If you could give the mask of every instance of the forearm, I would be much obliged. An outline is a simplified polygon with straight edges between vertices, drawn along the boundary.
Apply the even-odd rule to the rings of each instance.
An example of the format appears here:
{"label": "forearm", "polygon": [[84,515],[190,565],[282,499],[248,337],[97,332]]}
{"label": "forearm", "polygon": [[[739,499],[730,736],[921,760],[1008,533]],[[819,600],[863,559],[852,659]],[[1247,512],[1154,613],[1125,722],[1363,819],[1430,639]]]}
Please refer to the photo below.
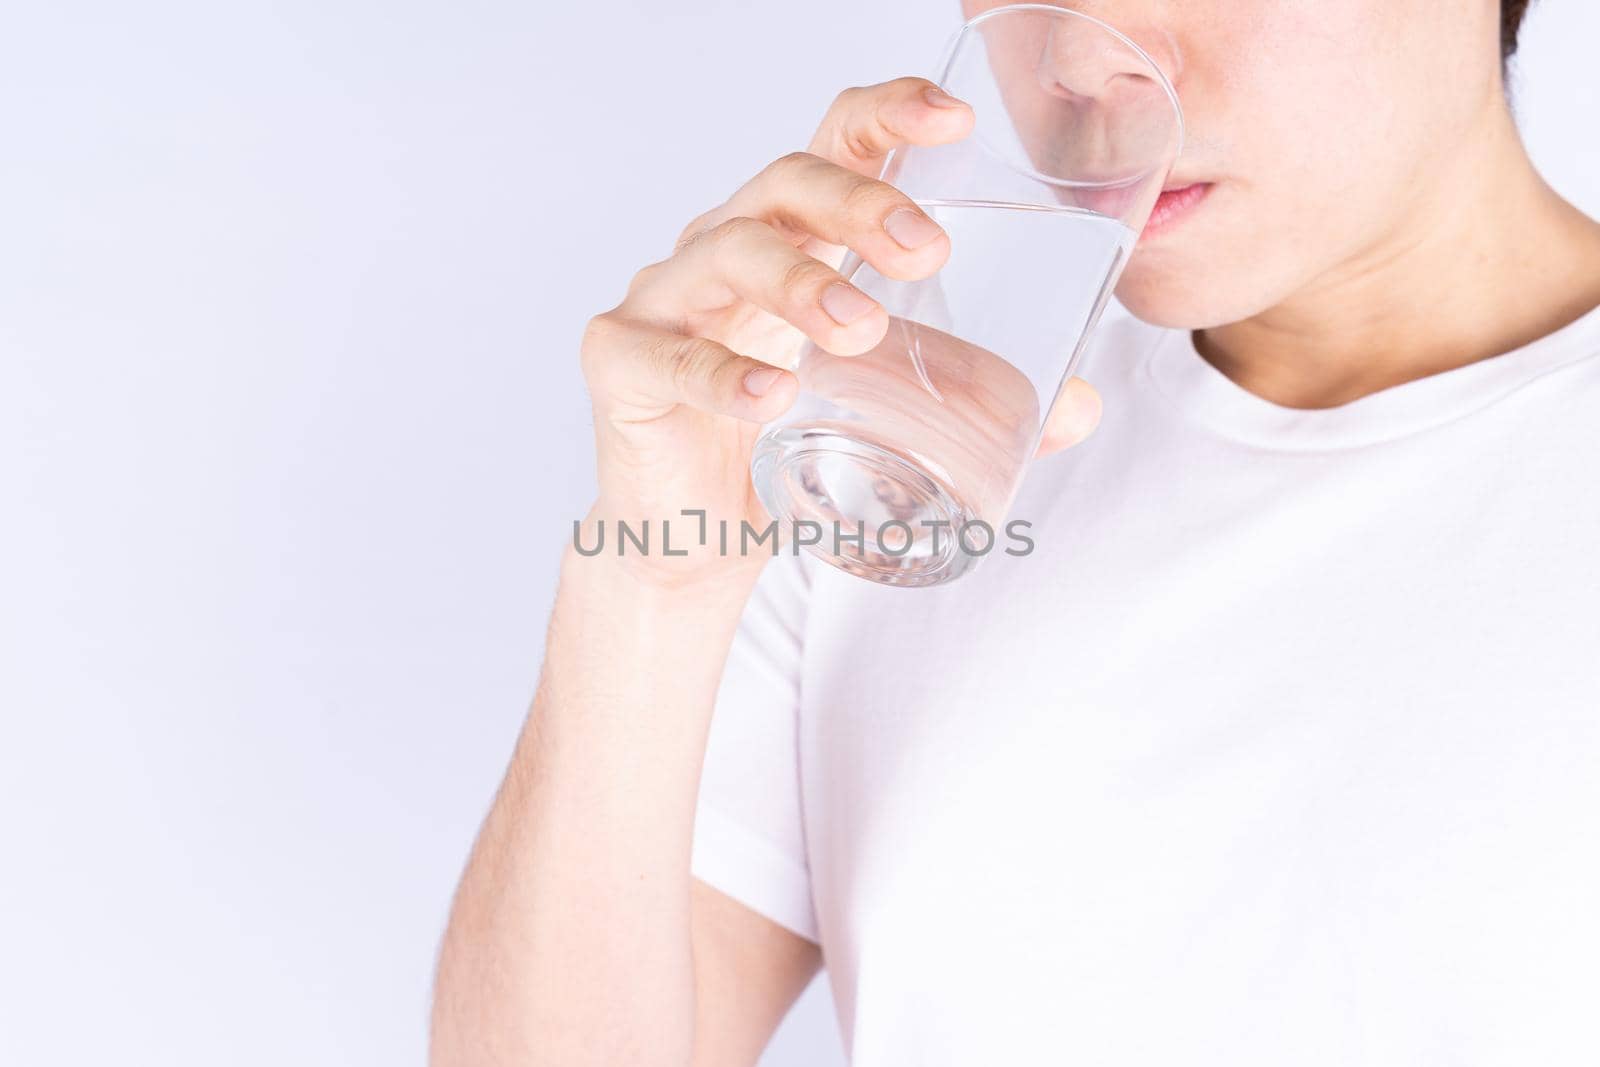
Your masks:
{"label": "forearm", "polygon": [[689,917],[689,857],[699,776],[715,693],[750,582],[743,575],[715,588],[668,594],[640,584],[611,558],[581,558],[569,550],[564,560],[539,688],[504,782],[476,843],[454,905],[441,955],[435,1000],[433,1050],[434,1064],[688,1065],[693,1038],[694,980]]}

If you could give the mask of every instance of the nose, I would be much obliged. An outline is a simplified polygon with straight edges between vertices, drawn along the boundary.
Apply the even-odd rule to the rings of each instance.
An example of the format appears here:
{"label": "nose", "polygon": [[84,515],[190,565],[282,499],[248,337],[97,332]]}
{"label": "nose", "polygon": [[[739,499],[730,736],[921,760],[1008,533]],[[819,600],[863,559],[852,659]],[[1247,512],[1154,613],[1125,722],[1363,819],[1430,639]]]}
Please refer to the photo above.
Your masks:
{"label": "nose", "polygon": [[[1111,24],[1137,48],[1085,19],[1058,18],[1049,20],[1049,36],[1041,52],[1036,73],[1042,88],[1048,93],[1066,98],[1095,100],[1117,91],[1117,86],[1132,82],[1153,82],[1151,63],[1171,82],[1176,85],[1180,64],[1176,40],[1155,21],[1147,18],[1131,19],[1125,10]],[[1094,16],[1096,12],[1085,10],[1080,13]]]}

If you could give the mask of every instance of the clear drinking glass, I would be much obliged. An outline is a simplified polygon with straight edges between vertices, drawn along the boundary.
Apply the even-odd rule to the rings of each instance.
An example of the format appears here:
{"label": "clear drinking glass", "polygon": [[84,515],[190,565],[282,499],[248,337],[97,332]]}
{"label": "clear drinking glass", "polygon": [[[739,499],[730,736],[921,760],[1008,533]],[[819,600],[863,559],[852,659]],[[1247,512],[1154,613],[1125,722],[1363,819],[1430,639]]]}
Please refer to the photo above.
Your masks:
{"label": "clear drinking glass", "polygon": [[973,134],[949,146],[901,148],[889,155],[880,177],[915,199],[951,236],[951,257],[936,275],[914,283],[888,279],[850,253],[840,272],[887,308],[891,324],[883,341],[868,354],[839,358],[806,343],[795,366],[802,392],[791,410],[764,428],[753,455],[752,478],[760,499],[784,532],[805,520],[823,531],[806,549],[850,573],[890,585],[926,587],[966,573],[1003,536],[1003,523],[1059,390],[1075,370],[1088,338],[1182,146],[1182,119],[1174,89],[1147,53],[1103,21],[1048,3],[994,7],[968,21],[949,43],[936,82],[976,110]]}

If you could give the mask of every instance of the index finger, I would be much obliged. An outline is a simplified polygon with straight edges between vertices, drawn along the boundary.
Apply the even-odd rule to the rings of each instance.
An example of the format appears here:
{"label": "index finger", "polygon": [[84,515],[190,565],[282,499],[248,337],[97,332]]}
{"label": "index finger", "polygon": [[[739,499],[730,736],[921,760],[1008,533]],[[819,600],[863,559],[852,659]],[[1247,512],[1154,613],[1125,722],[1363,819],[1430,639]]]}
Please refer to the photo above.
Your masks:
{"label": "index finger", "polygon": [[970,133],[976,118],[970,106],[943,92],[933,81],[918,77],[904,77],[877,84],[844,89],[834,100],[811,141],[808,151],[863,175],[876,178],[888,153],[901,145],[933,145],[954,142]]}

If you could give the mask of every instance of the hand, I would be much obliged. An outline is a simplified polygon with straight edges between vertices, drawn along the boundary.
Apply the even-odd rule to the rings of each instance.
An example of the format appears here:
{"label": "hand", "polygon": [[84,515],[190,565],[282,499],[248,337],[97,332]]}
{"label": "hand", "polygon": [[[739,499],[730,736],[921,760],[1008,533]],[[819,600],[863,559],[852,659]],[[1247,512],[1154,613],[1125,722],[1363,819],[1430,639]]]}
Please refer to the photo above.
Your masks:
{"label": "hand", "polygon": [[[927,277],[942,266],[950,251],[949,237],[903,193],[875,178],[888,152],[901,145],[934,145],[958,140],[972,131],[973,111],[917,77],[843,91],[834,101],[807,150],[779,158],[684,229],[672,255],[637,272],[619,305],[590,319],[581,347],[582,364],[594,409],[600,495],[590,513],[585,543],[594,544],[593,522],[607,520],[606,553],[615,554],[618,519],[637,529],[649,518],[653,537],[647,556],[630,549],[625,562],[644,581],[667,588],[717,582],[758,572],[770,549],[738,554],[740,522],[763,531],[770,520],[753,491],[747,468],[760,426],[789,408],[799,386],[790,369],[807,339],[834,356],[852,357],[875,349],[889,327],[886,310],[844,280],[835,268],[849,248],[887,277],[905,280]],[[1087,383],[1073,379],[1052,414],[1041,452],[1052,451],[1087,437],[1098,419],[1099,400]],[[688,556],[662,556],[659,541],[661,520],[671,520],[673,550],[688,549]],[[706,512],[708,545],[698,545],[699,520],[681,514],[685,508]],[[730,553],[718,552],[718,523],[728,523]]]}

